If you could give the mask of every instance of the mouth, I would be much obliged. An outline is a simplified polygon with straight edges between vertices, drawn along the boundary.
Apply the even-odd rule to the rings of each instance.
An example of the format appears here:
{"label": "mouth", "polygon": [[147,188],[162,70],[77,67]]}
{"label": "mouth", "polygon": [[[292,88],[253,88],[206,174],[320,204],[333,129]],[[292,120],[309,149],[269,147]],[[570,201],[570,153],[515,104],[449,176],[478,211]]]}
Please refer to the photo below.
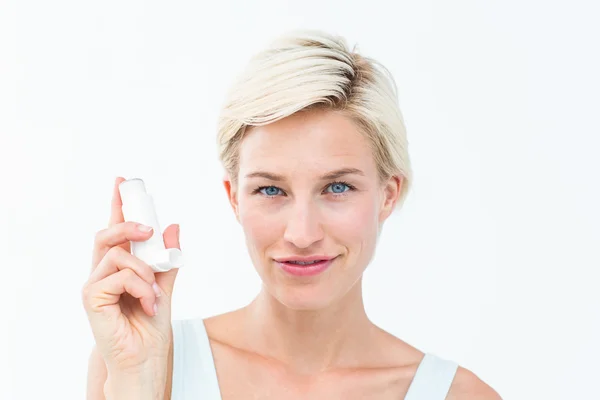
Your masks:
{"label": "mouth", "polygon": [[285,272],[291,275],[298,276],[313,276],[321,273],[328,269],[337,257],[317,256],[312,257],[279,259],[275,260],[276,264]]}

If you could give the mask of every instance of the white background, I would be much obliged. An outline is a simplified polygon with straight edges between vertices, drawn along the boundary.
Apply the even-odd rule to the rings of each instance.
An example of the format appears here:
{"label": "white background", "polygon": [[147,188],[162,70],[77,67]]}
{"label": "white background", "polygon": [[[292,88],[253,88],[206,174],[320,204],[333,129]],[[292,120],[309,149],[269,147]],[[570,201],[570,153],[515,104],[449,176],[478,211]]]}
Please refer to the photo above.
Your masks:
{"label": "white background", "polygon": [[365,274],[365,299],[368,315],[385,329],[423,350],[454,360],[473,371],[507,399],[599,399],[600,320],[598,278],[600,264],[599,113],[600,103],[598,6],[591,1],[377,1],[216,1],[210,4],[193,1],[1,1],[0,6],[0,251],[1,257],[0,399],[84,398],[87,360],[93,341],[79,293],[88,275],[93,234],[106,225],[114,176],[142,177],[156,200],[161,226],[180,222],[182,246],[188,263],[177,277],[173,317],[211,316],[247,304],[261,285],[245,251],[242,233],[226,201],[215,145],[216,116],[226,90],[249,57],[282,32],[292,28],[319,28],[344,35],[359,51],[384,63],[395,75],[408,131],[415,183],[403,210],[388,221],[374,261]]}

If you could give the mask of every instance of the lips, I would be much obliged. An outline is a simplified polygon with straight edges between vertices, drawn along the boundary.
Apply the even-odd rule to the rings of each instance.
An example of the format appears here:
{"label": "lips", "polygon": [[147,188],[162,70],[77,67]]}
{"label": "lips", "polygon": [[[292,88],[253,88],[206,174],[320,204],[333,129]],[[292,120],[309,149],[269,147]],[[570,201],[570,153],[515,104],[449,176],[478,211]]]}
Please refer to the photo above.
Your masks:
{"label": "lips", "polygon": [[[312,276],[317,275],[323,272],[331,266],[335,259],[331,257],[325,257],[321,256],[319,257],[292,258],[277,260],[275,260],[277,265],[286,273],[295,276]],[[307,264],[298,264],[300,263],[309,263]]]}
{"label": "lips", "polygon": [[323,255],[312,255],[314,256],[299,257],[295,256],[289,257],[275,258],[275,261],[283,263],[292,262],[303,262],[308,263],[306,262],[321,261],[328,261],[334,258],[336,258],[335,257]]}

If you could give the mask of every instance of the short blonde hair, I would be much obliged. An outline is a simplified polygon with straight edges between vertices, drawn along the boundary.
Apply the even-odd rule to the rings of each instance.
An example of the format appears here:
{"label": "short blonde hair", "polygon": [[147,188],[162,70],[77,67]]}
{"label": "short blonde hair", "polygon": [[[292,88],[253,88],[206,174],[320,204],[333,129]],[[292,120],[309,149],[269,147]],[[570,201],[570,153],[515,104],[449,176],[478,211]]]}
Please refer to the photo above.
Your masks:
{"label": "short blonde hair", "polygon": [[403,178],[401,190],[396,209],[403,203],[412,182],[412,173],[408,151],[408,145],[403,117],[399,108],[396,83],[387,69],[376,61],[349,50],[345,38],[315,30],[295,30],[287,33],[276,39],[264,50],[253,57],[242,74],[229,90],[219,116],[217,137],[219,158],[232,183],[236,184],[239,167],[239,147],[247,127],[269,124],[298,112],[316,108],[340,111],[352,119],[369,140],[382,182],[395,175]]}

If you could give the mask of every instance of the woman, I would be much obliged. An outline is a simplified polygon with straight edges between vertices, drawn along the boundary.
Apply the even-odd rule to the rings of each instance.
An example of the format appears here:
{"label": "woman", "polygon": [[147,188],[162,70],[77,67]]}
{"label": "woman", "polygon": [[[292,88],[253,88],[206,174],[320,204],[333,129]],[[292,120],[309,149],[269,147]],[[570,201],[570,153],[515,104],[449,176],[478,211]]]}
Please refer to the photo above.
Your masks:
{"label": "woman", "polygon": [[[251,259],[264,284],[253,302],[240,309],[205,319],[171,321],[170,302],[177,270],[154,274],[147,265],[129,253],[128,242],[147,240],[153,233],[133,222],[124,222],[116,180],[109,227],[97,233],[93,256],[93,270],[83,290],[83,300],[97,344],[89,360],[88,399],[399,399],[500,399],[497,393],[472,373],[450,361],[424,353],[374,325],[365,313],[361,289],[362,275],[373,256],[385,220],[402,204],[412,180],[405,130],[392,78],[380,64],[347,49],[344,39],[312,30],[286,34],[252,59],[246,71],[233,86],[219,119],[219,153],[226,173],[224,184],[231,206],[243,230]],[[179,247],[178,226],[173,224],[162,233],[166,247]]]}

